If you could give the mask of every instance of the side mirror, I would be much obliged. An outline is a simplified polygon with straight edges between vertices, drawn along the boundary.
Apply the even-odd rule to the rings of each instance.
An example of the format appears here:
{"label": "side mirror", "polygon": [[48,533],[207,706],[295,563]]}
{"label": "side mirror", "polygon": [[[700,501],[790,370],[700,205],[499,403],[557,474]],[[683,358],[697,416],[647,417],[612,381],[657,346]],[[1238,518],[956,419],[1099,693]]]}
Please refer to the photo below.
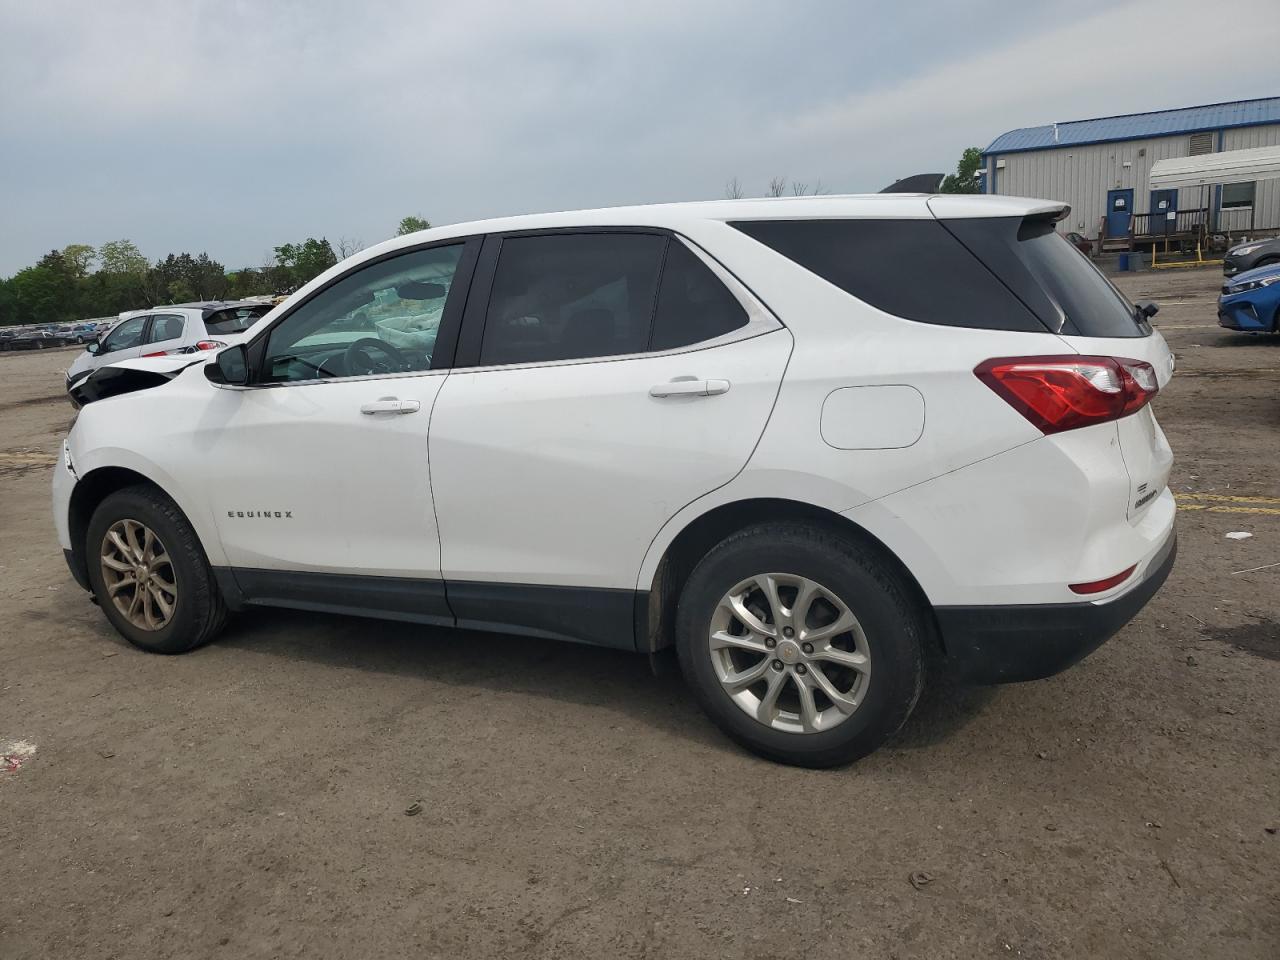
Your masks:
{"label": "side mirror", "polygon": [[1152,301],[1139,301],[1136,305],[1140,312],[1145,318],[1149,319],[1158,313],[1159,309],[1159,305]]}
{"label": "side mirror", "polygon": [[86,347],[86,352],[92,355],[96,355],[100,352],[101,346],[100,342],[96,341],[90,341]]}
{"label": "side mirror", "polygon": [[218,353],[213,363],[207,364],[204,368],[206,377],[211,383],[230,385],[247,385],[249,381],[249,371],[246,348],[242,343],[225,348]]}

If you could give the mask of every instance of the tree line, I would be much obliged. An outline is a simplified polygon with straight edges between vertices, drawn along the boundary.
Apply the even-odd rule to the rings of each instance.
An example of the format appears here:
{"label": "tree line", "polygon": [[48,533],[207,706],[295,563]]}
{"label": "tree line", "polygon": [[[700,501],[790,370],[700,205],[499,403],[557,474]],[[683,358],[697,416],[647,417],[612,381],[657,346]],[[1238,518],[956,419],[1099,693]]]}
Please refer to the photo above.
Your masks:
{"label": "tree line", "polygon": [[[278,245],[264,266],[229,270],[207,254],[173,253],[151,263],[131,240],[111,240],[96,247],[78,242],[48,252],[35,263],[0,281],[0,325],[56,323],[118,314],[123,311],[167,304],[207,300],[234,300],[259,295],[277,295],[292,292],[339,261],[363,248],[362,242],[343,237],[332,243],[325,237]],[[397,236],[431,227],[429,221],[416,215],[402,218]]]}

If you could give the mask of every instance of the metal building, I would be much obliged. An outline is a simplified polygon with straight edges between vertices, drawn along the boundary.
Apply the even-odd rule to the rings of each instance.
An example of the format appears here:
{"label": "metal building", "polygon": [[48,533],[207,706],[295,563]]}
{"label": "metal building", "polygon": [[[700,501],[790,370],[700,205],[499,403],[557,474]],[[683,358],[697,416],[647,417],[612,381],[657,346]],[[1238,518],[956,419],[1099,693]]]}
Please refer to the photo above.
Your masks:
{"label": "metal building", "polygon": [[983,153],[983,177],[986,193],[1062,200],[1072,207],[1062,229],[1105,241],[1103,246],[1130,247],[1174,237],[1186,238],[1220,233],[1233,237],[1280,230],[1280,179],[1167,189],[1152,189],[1149,182],[1150,169],[1157,160],[1280,145],[1280,96],[1054,124],[1008,131],[995,139]]}

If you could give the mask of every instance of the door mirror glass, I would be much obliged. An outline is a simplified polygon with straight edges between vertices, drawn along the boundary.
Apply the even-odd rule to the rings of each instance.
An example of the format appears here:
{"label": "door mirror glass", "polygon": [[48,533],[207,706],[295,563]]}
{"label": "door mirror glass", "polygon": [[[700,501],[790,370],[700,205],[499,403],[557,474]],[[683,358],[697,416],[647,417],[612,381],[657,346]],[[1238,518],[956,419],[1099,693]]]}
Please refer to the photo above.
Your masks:
{"label": "door mirror glass", "polygon": [[100,349],[100,345],[96,340],[91,342],[86,345],[86,352],[92,355],[97,355]]}
{"label": "door mirror glass", "polygon": [[214,362],[205,366],[205,375],[213,384],[246,385],[249,380],[246,348],[242,343],[224,349],[218,353]]}

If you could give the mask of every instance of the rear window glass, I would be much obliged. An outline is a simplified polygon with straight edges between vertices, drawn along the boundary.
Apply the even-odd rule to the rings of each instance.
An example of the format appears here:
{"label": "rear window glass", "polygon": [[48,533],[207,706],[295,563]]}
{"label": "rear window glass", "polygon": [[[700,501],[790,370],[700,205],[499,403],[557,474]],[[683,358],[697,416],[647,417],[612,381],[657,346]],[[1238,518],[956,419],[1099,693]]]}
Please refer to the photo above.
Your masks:
{"label": "rear window glass", "polygon": [[1010,286],[1051,332],[1090,337],[1141,337],[1151,332],[1148,323],[1138,319],[1134,307],[1087,257],[1056,231],[1054,221],[1042,218],[985,218],[945,220],[946,227]]}
{"label": "rear window glass", "polygon": [[230,334],[244,332],[262,316],[272,308],[269,304],[262,304],[242,307],[227,308],[213,312],[205,317],[204,323],[207,332],[211,334]]}
{"label": "rear window glass", "polygon": [[866,303],[891,314],[918,322],[961,327],[1041,332],[1046,328],[983,263],[936,220],[829,219],[734,222],[733,226]]}

